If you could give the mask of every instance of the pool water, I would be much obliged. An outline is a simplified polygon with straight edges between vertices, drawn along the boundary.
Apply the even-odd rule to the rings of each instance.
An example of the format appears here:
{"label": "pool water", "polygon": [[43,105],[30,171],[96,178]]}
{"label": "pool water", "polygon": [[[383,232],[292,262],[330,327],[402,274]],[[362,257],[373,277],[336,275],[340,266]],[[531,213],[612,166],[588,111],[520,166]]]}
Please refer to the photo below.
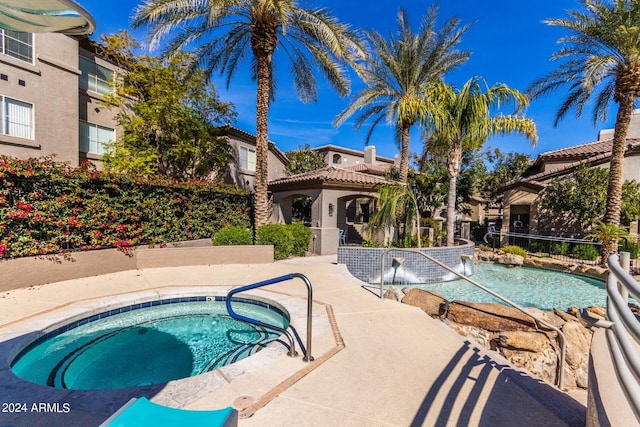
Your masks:
{"label": "pool water", "polygon": [[[128,311],[84,324],[57,335],[22,352],[12,363],[12,370],[20,378],[50,387],[84,390],[108,389],[158,384],[177,379],[201,374],[235,362],[253,354],[278,337],[279,333],[232,319],[228,316],[224,301],[210,302],[188,302],[168,304]],[[284,328],[288,327],[288,320],[282,312],[254,304],[239,303],[234,301],[233,305],[235,312]]]}
{"label": "pool water", "polygon": [[[572,306],[584,307],[593,306],[606,306],[606,291],[604,282],[586,277],[540,269],[521,267],[512,268],[494,264],[482,263],[475,266],[475,274],[470,278],[502,296],[524,307],[534,307],[544,310],[551,310],[555,308],[564,310]],[[416,285],[418,288],[435,291],[450,301],[455,299],[472,302],[502,302],[489,294],[461,279],[454,281]]]}

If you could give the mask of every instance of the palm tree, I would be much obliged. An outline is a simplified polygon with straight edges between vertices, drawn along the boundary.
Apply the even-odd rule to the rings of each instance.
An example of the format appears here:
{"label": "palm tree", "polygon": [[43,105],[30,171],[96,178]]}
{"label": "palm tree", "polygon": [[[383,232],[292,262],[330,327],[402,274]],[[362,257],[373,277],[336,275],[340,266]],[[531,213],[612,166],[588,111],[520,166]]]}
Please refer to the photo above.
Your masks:
{"label": "palm tree", "polygon": [[585,239],[595,238],[602,244],[600,254],[601,254],[600,263],[600,267],[607,268],[608,258],[610,254],[618,251],[618,242],[622,239],[627,240],[630,236],[627,226],[626,227],[610,223],[605,223],[601,221],[596,221],[595,226],[591,231],[591,233],[585,236]]}
{"label": "palm tree", "polygon": [[193,47],[194,67],[202,67],[209,78],[215,70],[226,76],[227,86],[243,60],[250,56],[252,77],[257,81],[256,102],[256,151],[255,216],[256,227],[267,223],[269,209],[267,191],[268,169],[268,115],[270,103],[274,100],[275,91],[274,58],[276,50],[291,62],[294,86],[303,102],[315,101],[317,97],[316,79],[312,71],[314,63],[342,97],[348,95],[350,83],[347,69],[342,65],[364,57],[360,35],[347,25],[340,23],[324,9],[308,9],[300,7],[296,0],[147,0],[134,11],[133,27],[149,26],[150,47],[156,47],[163,38],[170,37],[161,54],[165,58],[176,52]]}
{"label": "palm tree", "polygon": [[535,124],[532,120],[518,115],[490,117],[493,108],[497,109],[504,103],[514,102],[518,114],[528,105],[528,98],[523,94],[502,84],[496,84],[482,92],[481,78],[475,77],[466,82],[459,91],[450,87],[442,107],[447,111],[446,119],[441,124],[428,126],[425,131],[425,149],[438,156],[447,158],[447,171],[449,182],[447,205],[447,227],[446,231],[447,247],[454,244],[455,207],[457,179],[460,172],[464,151],[480,149],[487,140],[496,135],[504,135],[514,133],[522,134],[534,144],[538,141]]}
{"label": "palm tree", "polygon": [[403,233],[399,240],[404,247],[412,247],[415,226],[417,230],[417,247],[421,248],[420,218],[417,199],[413,189],[411,185],[383,185],[378,191],[378,198],[379,208],[371,218],[369,223],[371,236],[373,239],[374,227],[377,226],[384,227],[385,233],[385,240],[383,244],[387,245],[390,232],[396,225],[398,215],[401,215],[403,224]]}
{"label": "palm tree", "polygon": [[594,126],[598,119],[604,120],[611,99],[618,104],[609,171],[608,191],[604,223],[619,225],[622,199],[623,165],[628,129],[636,98],[640,95],[640,11],[640,2],[633,0],[580,0],[586,10],[568,12],[569,18],[548,19],[545,23],[567,29],[570,34],[560,39],[564,46],[552,55],[552,60],[566,60],[558,68],[532,83],[528,92],[533,96],[539,96],[569,84],[569,93],[557,113],[555,123],[562,119],[570,109],[575,108],[578,117],[592,99]]}
{"label": "palm tree", "polygon": [[440,83],[444,74],[466,61],[471,54],[467,51],[461,51],[454,49],[470,25],[459,27],[459,18],[452,18],[437,30],[436,26],[438,7],[431,7],[422,22],[417,35],[412,32],[406,12],[401,8],[398,14],[398,29],[396,35],[391,34],[388,41],[376,31],[366,32],[366,36],[372,47],[372,52],[355,70],[367,86],[353,98],[347,108],[336,117],[334,124],[340,125],[357,112],[359,114],[354,128],[358,129],[371,119],[371,125],[364,141],[368,144],[374,129],[383,119],[396,127],[396,142],[400,150],[400,182],[406,182],[408,174],[409,146],[410,129],[416,122],[426,120],[437,121],[437,95],[441,87]]}

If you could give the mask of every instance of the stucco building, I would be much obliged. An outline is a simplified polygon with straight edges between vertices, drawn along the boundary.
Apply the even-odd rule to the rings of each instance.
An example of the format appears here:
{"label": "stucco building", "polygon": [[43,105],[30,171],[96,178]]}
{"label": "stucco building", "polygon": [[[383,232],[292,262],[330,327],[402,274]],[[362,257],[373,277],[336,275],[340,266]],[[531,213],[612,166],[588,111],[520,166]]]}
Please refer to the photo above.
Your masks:
{"label": "stucco building", "polygon": [[[522,176],[499,187],[504,194],[504,218],[502,231],[510,231],[523,232],[533,234],[567,236],[578,235],[583,231],[564,227],[552,218],[542,215],[540,194],[552,180],[559,179],[570,174],[582,163],[587,163],[592,167],[608,168],[611,156],[613,130],[608,129],[599,132],[599,139],[593,142],[551,151],[540,154]],[[627,139],[627,144],[623,166],[623,180],[640,181],[640,110],[636,110],[633,115]]]}
{"label": "stucco building", "polygon": [[32,157],[55,156],[56,160],[75,166],[85,159],[98,159],[104,151],[103,144],[117,138],[118,130],[113,117],[115,113],[99,105],[98,100],[102,99],[103,94],[111,90],[108,83],[116,67],[96,55],[95,46],[86,39],[52,33],[20,33],[1,29],[2,49],[0,53],[0,100],[2,104],[2,123],[0,135],[0,153],[24,159]]}

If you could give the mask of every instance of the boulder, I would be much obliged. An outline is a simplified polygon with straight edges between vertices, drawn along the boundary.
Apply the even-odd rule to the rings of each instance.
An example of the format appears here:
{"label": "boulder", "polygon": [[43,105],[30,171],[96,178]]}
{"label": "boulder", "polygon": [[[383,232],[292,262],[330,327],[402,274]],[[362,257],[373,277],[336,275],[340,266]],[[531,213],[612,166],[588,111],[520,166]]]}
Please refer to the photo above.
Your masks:
{"label": "boulder", "polygon": [[567,322],[573,322],[578,321],[576,317],[571,315],[556,308],[553,308],[553,313]]}
{"label": "boulder", "polygon": [[501,264],[511,266],[522,266],[524,263],[524,257],[514,254],[505,254],[498,257],[495,262],[499,264]]}
{"label": "boulder", "polygon": [[524,350],[513,350],[504,348],[500,349],[501,354],[514,365],[522,368],[552,384],[555,383],[557,373],[558,357],[555,350],[547,339],[547,346],[538,352],[532,352]]}
{"label": "boulder", "polygon": [[520,350],[532,352],[543,352],[550,344],[549,339],[545,334],[538,332],[512,331],[505,331],[498,334],[496,338],[493,340],[496,346],[513,350]]}
{"label": "boulder", "polygon": [[[565,322],[565,320],[554,313],[550,311],[544,311],[534,307],[530,307],[525,310],[538,318],[539,318],[545,321],[553,326],[560,328]],[[540,327],[545,330],[549,329],[541,324]]]}
{"label": "boulder", "polygon": [[590,346],[592,335],[589,329],[585,328],[578,322],[566,322],[562,329],[566,339],[567,351],[566,362],[569,368],[575,371],[581,370],[588,371],[588,362]]}
{"label": "boulder", "polygon": [[440,305],[446,301],[446,299],[440,295],[434,292],[415,288],[409,290],[404,296],[401,301],[406,304],[412,305],[420,308],[432,317],[438,317],[440,314]]}
{"label": "boulder", "polygon": [[499,304],[489,303],[474,303],[459,301],[454,301],[450,303],[447,317],[450,321],[466,325],[470,325],[491,331],[510,331],[514,330],[531,331],[536,329],[532,318],[516,309]]}
{"label": "boulder", "polygon": [[449,327],[462,336],[470,338],[478,344],[487,349],[491,348],[491,342],[494,337],[495,333],[490,332],[483,329],[468,325],[463,325],[449,322]]}
{"label": "boulder", "polygon": [[384,299],[389,299],[400,302],[404,297],[405,296],[403,292],[398,288],[394,286],[391,286],[384,294]]}

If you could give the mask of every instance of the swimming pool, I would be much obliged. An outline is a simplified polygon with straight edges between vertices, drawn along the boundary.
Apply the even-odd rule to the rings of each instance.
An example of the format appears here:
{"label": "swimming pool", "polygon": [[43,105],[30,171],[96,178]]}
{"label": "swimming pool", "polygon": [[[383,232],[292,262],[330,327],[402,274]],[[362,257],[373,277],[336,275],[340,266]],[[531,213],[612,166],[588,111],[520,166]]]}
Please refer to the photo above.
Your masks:
{"label": "swimming pool", "polygon": [[[224,297],[191,297],[148,302],[120,308],[86,318],[53,330],[27,346],[11,363],[11,370],[22,379],[51,387],[81,390],[98,390],[151,385],[201,374],[238,361],[260,350],[278,337],[279,333],[232,319],[227,313]],[[238,313],[283,328],[288,328],[289,316],[285,309],[259,300],[233,298],[233,307]]]}
{"label": "swimming pool", "polygon": [[[555,308],[565,310],[571,306],[586,307],[594,305],[605,306],[606,302],[606,291],[604,282],[591,278],[541,269],[522,267],[512,268],[490,263],[481,263],[476,265],[475,273],[471,278],[484,286],[524,307],[534,307],[544,310],[551,310]],[[472,302],[501,302],[495,298],[465,281],[461,279],[447,282],[412,285],[412,287],[435,291],[449,300],[460,300]]]}

